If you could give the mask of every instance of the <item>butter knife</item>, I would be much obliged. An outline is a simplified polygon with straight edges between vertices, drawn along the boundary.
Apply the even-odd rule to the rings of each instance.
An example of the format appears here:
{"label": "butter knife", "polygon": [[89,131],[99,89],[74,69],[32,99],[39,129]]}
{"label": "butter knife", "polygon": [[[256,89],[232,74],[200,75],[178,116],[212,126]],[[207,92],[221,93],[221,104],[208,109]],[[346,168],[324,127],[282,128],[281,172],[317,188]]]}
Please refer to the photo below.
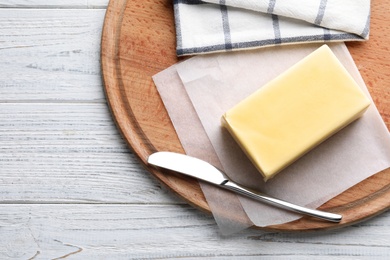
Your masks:
{"label": "butter knife", "polygon": [[342,218],[341,215],[308,208],[300,206],[278,199],[269,196],[263,193],[251,190],[236,183],[235,183],[228,178],[225,173],[215,167],[207,162],[187,155],[171,152],[161,151],[163,152],[157,152],[150,155],[147,160],[150,165],[174,171],[192,177],[199,179],[217,186],[246,196],[259,201],[287,210],[325,220],[333,222],[340,222]]}

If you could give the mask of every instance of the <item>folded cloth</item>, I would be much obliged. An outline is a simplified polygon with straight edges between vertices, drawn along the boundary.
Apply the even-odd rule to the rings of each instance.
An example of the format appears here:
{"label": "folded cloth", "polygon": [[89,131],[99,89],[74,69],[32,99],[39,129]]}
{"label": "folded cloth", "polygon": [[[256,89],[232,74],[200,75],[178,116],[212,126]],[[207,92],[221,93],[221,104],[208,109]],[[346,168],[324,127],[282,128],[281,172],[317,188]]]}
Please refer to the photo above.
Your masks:
{"label": "folded cloth", "polygon": [[370,0],[313,0],[309,1],[299,0],[208,0],[201,1],[196,0],[174,0],[174,7],[177,45],[177,55],[179,56],[264,47],[285,44],[313,42],[358,41],[367,40],[369,36],[370,18]]}

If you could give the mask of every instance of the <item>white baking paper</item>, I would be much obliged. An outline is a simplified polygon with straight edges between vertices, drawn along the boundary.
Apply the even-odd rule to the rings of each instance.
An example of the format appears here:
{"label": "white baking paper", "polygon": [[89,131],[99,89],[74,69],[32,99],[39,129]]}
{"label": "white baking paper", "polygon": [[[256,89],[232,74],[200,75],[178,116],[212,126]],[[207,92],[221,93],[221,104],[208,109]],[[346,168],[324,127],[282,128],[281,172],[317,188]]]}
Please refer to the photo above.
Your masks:
{"label": "white baking paper", "polygon": [[[181,81],[174,66],[173,66],[152,77],[155,83],[182,145],[188,155],[204,160],[221,169],[223,168],[201,123]],[[223,235],[227,235],[235,233],[254,225],[249,219],[235,194],[219,188],[204,182],[199,183],[219,228]],[[226,214],[227,212],[232,214]]]}
{"label": "white baking paper", "polygon": [[[310,152],[266,183],[263,182],[262,177],[253,166],[227,131],[220,126],[220,119],[223,113],[275,77],[320,46],[321,45],[306,45],[284,46],[253,51],[219,54],[195,57],[174,66],[177,71],[203,127],[212,145],[209,150],[214,150],[223,168],[230,178],[241,184],[260,190],[268,194],[297,204],[315,208],[321,205],[328,200],[368,177],[390,166],[390,138],[389,133],[373,103],[364,116],[335,135]],[[265,226],[287,222],[301,217],[260,203],[244,197],[238,196],[243,208],[251,221],[258,226]],[[344,43],[328,44],[367,95],[368,91]],[[195,133],[190,131],[183,131],[181,139],[190,140]],[[193,148],[187,146],[186,153]],[[216,203],[225,199],[221,196]],[[176,94],[176,99],[183,98]],[[161,94],[165,89],[159,89]]]}

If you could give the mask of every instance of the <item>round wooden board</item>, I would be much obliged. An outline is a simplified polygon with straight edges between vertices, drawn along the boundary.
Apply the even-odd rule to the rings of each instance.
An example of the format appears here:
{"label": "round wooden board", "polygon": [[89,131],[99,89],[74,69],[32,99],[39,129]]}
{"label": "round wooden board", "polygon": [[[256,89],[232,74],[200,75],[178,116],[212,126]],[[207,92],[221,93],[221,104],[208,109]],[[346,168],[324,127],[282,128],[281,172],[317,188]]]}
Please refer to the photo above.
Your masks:
{"label": "round wooden board", "polygon": [[[175,50],[175,32],[173,14],[173,2],[168,0],[111,0],[107,10],[103,31],[101,57],[106,96],[114,119],[125,140],[144,165],[154,176],[187,202],[203,211],[210,212],[210,209],[196,180],[159,171],[147,165],[146,159],[152,152],[166,150],[184,153],[183,149],[172,125],[168,115],[152,80],[153,75],[178,62]],[[390,53],[387,44],[390,40],[390,18],[387,14],[390,10],[390,4],[385,0],[373,0],[372,5],[371,32],[369,41],[361,43],[356,42],[347,44],[352,55],[388,128],[390,128]],[[322,205],[319,209],[328,210],[342,214],[344,219],[338,224],[315,220],[308,217],[304,217],[296,221],[264,228],[282,231],[298,231],[321,230],[346,226],[366,219],[376,215],[390,208],[390,168],[369,178]]]}

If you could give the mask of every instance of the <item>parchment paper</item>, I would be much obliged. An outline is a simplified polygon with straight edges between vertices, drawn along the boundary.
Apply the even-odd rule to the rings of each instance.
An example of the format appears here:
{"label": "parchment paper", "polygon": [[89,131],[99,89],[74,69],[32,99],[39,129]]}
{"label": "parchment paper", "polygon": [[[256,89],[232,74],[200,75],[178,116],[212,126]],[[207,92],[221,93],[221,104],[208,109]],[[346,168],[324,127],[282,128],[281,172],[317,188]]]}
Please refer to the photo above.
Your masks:
{"label": "parchment paper", "polygon": [[[182,145],[188,155],[204,160],[223,170],[223,168],[205,131],[180,79],[175,66],[171,67],[154,76],[153,79],[155,83]],[[212,212],[218,226],[223,235],[227,235],[232,234],[247,228],[253,225],[247,216],[238,199],[235,194],[219,188],[204,182],[199,183]],[[232,214],[225,214],[227,212]]]}
{"label": "parchment paper", "polygon": [[[177,71],[205,131],[212,145],[208,153],[215,151],[224,170],[234,181],[274,196],[301,205],[316,208],[331,198],[370,176],[390,166],[390,138],[389,133],[373,103],[364,116],[323,143],[266,183],[231,137],[229,133],[220,126],[220,119],[223,113],[241,100],[300,60],[321,45],[293,45],[253,51],[221,54],[195,57],[174,66]],[[300,216],[259,203],[245,197],[237,196],[250,220],[258,226],[265,226],[282,223],[296,219]],[[343,43],[329,45],[336,55],[368,96],[368,91],[348,51]],[[183,131],[181,139],[190,140],[203,129],[198,127],[196,131]],[[183,98],[175,93],[165,93],[174,97],[172,100]],[[217,204],[226,199],[222,196],[216,199],[213,203]],[[172,106],[179,110],[176,105],[169,102],[166,106]],[[186,150],[187,154],[192,148],[187,146]],[[160,93],[166,92],[164,89],[159,89]]]}

